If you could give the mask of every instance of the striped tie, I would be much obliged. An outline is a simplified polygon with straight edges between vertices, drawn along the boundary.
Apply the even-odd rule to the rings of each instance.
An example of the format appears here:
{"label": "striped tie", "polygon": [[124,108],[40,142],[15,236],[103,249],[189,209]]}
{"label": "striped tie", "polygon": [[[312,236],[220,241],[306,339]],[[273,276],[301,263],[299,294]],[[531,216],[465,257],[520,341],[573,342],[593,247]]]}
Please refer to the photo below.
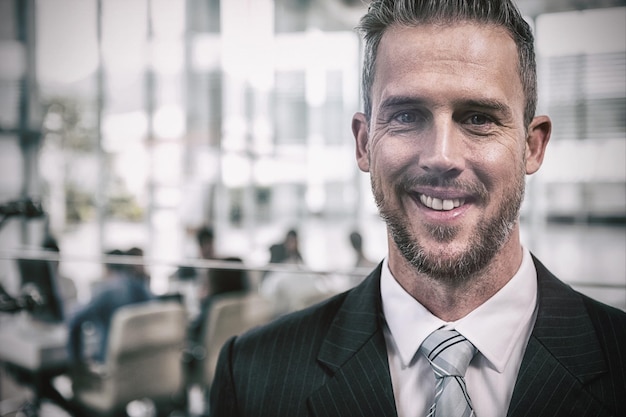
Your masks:
{"label": "striped tie", "polygon": [[427,357],[433,369],[436,379],[435,397],[434,402],[429,411],[428,417],[475,417],[470,397],[467,391],[464,376],[470,361],[478,350],[463,336],[456,331],[439,329],[430,334],[425,340],[420,348],[421,352]]}

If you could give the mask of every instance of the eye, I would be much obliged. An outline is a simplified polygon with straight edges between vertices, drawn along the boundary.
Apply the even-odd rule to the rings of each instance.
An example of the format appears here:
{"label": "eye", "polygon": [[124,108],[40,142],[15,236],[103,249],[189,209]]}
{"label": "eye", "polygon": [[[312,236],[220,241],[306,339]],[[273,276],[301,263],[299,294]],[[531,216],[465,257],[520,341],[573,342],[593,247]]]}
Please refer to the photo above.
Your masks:
{"label": "eye", "polygon": [[392,120],[394,122],[405,125],[420,125],[424,123],[428,120],[428,116],[421,111],[415,110],[404,110],[398,112],[393,115]]}
{"label": "eye", "polygon": [[395,115],[394,118],[397,121],[401,123],[408,124],[414,123],[416,122],[418,118],[416,114],[413,112],[409,112],[405,111]]}
{"label": "eye", "polygon": [[404,106],[403,108],[398,108],[394,111],[390,111],[384,123],[393,133],[402,134],[408,134],[409,132],[413,132],[424,129],[429,124],[429,114],[422,109]]}
{"label": "eye", "polygon": [[475,115],[471,115],[468,119],[468,123],[472,125],[480,126],[485,125],[491,122],[490,118],[482,114],[473,114]]}

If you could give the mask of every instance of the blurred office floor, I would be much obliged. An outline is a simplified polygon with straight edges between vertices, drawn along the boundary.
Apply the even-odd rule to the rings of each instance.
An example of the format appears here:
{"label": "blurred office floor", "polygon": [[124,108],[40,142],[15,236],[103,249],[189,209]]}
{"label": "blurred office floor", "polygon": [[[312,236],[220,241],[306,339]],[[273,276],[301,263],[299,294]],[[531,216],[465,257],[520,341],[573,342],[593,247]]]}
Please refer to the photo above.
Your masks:
{"label": "blurred office floor", "polygon": [[[17,384],[9,374],[2,368],[0,371],[0,416],[5,417],[31,417],[25,414],[25,409],[31,401],[33,397],[32,391],[28,388]],[[52,403],[44,400],[41,405],[39,417],[71,417],[69,413]]]}

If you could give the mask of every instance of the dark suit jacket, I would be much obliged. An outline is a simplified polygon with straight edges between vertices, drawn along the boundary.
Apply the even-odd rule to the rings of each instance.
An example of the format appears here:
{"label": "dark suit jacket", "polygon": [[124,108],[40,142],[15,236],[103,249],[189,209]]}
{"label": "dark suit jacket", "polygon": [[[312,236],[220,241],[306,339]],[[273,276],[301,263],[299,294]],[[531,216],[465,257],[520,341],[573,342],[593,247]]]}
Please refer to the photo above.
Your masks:
{"label": "dark suit jacket", "polygon": [[[307,416],[326,417],[396,417],[396,411],[383,332],[379,282],[380,265],[360,286],[311,308],[286,316],[268,325],[231,340],[223,347],[210,396],[210,415],[216,417],[254,416],[281,417]],[[514,417],[626,416],[626,313],[602,304],[576,292],[553,276],[544,266],[535,259],[538,276],[538,316],[523,359],[507,416]]]}

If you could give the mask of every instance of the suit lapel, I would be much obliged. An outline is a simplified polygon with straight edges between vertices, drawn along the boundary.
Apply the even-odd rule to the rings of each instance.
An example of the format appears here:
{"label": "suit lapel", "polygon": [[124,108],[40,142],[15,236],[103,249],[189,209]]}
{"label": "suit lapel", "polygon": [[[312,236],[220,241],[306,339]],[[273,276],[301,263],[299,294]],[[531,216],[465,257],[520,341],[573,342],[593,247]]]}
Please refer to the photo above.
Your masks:
{"label": "suit lapel", "polygon": [[607,415],[605,410],[582,388],[588,383],[607,371],[600,346],[593,327],[580,296],[553,276],[538,260],[534,258],[538,276],[538,314],[534,328],[527,346],[509,408],[508,417],[535,417],[564,415],[589,416]]}
{"label": "suit lapel", "polygon": [[355,416],[395,416],[396,412],[381,319],[380,282],[380,265],[366,280],[366,281],[350,293],[332,323],[318,355],[318,362],[330,372],[332,376],[326,384],[310,396],[307,404],[314,416],[321,417],[340,416],[344,417]]}
{"label": "suit lapel", "polygon": [[[538,274],[538,315],[520,368],[507,417],[606,416],[608,412],[583,387],[607,371],[600,345],[585,307],[579,295],[552,275],[537,259],[533,258]],[[314,417],[340,416],[344,417],[377,415],[384,416],[397,416],[383,332],[380,293],[380,265],[365,281],[350,293],[332,323],[318,355],[318,362],[330,371],[331,377],[327,383],[309,397],[308,405]]]}

